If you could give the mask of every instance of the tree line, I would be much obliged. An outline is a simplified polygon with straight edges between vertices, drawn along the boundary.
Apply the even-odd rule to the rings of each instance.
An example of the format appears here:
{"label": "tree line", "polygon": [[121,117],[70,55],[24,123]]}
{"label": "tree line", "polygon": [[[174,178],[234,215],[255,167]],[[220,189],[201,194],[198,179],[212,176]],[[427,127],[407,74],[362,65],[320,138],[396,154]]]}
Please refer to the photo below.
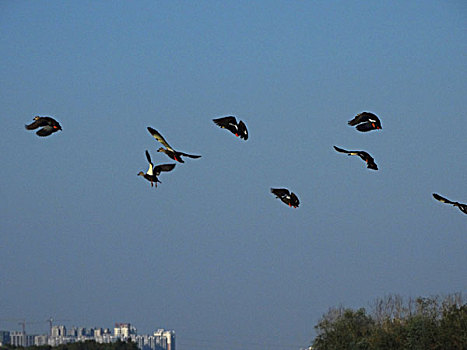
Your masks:
{"label": "tree line", "polygon": [[350,308],[338,307],[331,308],[319,321],[315,327],[317,335],[312,343],[312,350],[434,350],[467,350],[467,304],[463,303],[461,294],[454,294],[443,297],[421,297],[404,301],[401,296],[393,295],[378,299],[371,305],[372,312],[368,313],[364,307],[354,310]]}
{"label": "tree line", "polygon": [[0,349],[5,350],[16,349],[39,350],[51,350],[52,348],[55,350],[139,350],[136,343],[130,342],[125,342],[119,341],[112,343],[98,343],[93,340],[89,341],[63,344],[53,347],[49,345],[36,346],[24,347],[18,347],[10,345],[3,345]]}

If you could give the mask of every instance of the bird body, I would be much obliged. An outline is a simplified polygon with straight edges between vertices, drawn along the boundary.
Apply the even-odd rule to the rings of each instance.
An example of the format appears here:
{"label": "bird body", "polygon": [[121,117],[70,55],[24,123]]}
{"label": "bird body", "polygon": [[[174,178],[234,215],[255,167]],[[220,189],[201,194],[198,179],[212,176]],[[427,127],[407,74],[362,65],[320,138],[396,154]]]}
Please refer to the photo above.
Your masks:
{"label": "bird body", "polygon": [[358,114],[351,120],[347,122],[351,126],[356,126],[356,129],[362,132],[365,132],[373,130],[382,129],[381,123],[378,117],[374,114],[370,112],[363,112]]}
{"label": "bird body", "polygon": [[191,158],[199,158],[202,156],[198,155],[192,155],[177,151],[172,148],[158,131],[150,127],[146,127],[151,135],[158,141],[166,147],[167,148],[160,148],[156,151],[165,153],[168,157],[178,162],[183,163],[185,163],[181,156],[185,156]]}
{"label": "bird body", "polygon": [[151,160],[151,158],[149,153],[146,149],[146,157],[149,163],[149,167],[147,172],[145,174],[142,170],[136,175],[141,176],[142,176],[147,180],[151,182],[151,188],[155,183],[155,187],[157,187],[157,183],[161,183],[158,178],[157,176],[159,176],[161,172],[168,172],[174,169],[174,168],[176,164],[163,164],[155,166],[154,165]]}
{"label": "bird body", "polygon": [[467,205],[457,202],[452,201],[439,195],[439,194],[434,193],[432,194],[435,199],[443,203],[450,204],[454,206],[454,207],[458,207],[464,214],[467,214]]}
{"label": "bird body", "polygon": [[367,163],[367,168],[374,170],[378,170],[378,168],[373,158],[371,155],[364,151],[348,151],[344,149],[334,146],[335,150],[341,153],[345,153],[349,155],[356,155],[358,156]]}
{"label": "bird body", "polygon": [[297,208],[298,207],[300,203],[298,198],[294,193],[289,191],[288,189],[282,188],[271,188],[271,193],[272,193],[284,203],[291,207]]}
{"label": "bird body", "polygon": [[215,119],[213,119],[213,122],[217,125],[222,128],[224,128],[230,131],[236,136],[242,138],[245,140],[249,139],[248,138],[248,131],[245,124],[240,120],[237,124],[236,118],[233,116],[226,116],[228,117],[223,117]]}
{"label": "bird body", "polygon": [[54,119],[50,117],[44,117],[36,116],[32,119],[35,120],[30,124],[24,126],[28,130],[34,130],[38,128],[42,128],[35,133],[40,137],[44,137],[48,136],[57,131],[62,130],[62,129],[59,123]]}

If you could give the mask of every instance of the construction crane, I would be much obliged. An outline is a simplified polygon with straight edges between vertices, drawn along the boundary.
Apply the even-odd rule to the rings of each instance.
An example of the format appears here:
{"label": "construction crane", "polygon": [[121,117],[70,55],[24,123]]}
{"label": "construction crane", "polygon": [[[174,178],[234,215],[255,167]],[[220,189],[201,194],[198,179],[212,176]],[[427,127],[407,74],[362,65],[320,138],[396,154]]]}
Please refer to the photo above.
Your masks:
{"label": "construction crane", "polygon": [[21,325],[22,327],[22,332],[25,336],[26,333],[25,328],[27,323],[28,324],[34,324],[43,323],[39,321],[26,322],[24,319],[19,322],[18,321],[18,325]]}
{"label": "construction crane", "polygon": [[46,322],[50,323],[49,324],[49,326],[50,336],[51,334],[53,323],[53,321],[60,322],[64,322],[69,321],[71,320],[63,319],[55,319],[51,316],[49,319],[42,321],[34,321],[28,322],[27,323],[25,319],[6,319],[0,318],[0,321],[11,322],[17,322],[18,325],[21,325],[22,333],[26,335],[26,325],[34,324],[38,324]]}
{"label": "construction crane", "polygon": [[26,334],[25,331],[25,325],[26,323],[24,319],[22,322],[18,322],[19,325],[22,325],[22,333],[25,334]]}

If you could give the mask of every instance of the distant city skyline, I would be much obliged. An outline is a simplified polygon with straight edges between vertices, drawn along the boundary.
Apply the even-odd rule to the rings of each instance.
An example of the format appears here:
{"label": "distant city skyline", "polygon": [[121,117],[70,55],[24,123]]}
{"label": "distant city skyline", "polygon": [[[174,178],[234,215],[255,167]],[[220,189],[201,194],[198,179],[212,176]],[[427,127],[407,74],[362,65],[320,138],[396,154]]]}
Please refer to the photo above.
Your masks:
{"label": "distant city skyline", "polygon": [[21,322],[23,329],[20,331],[12,331],[0,328],[0,345],[9,344],[16,346],[37,346],[46,345],[57,346],[63,344],[93,340],[99,343],[110,343],[119,340],[125,341],[130,340],[136,343],[141,350],[176,350],[175,330],[156,329],[152,335],[144,334],[138,334],[136,327],[129,323],[116,322],[113,328],[72,326],[68,329],[65,325],[52,325],[48,334],[29,334],[24,332],[24,326],[25,322]]}

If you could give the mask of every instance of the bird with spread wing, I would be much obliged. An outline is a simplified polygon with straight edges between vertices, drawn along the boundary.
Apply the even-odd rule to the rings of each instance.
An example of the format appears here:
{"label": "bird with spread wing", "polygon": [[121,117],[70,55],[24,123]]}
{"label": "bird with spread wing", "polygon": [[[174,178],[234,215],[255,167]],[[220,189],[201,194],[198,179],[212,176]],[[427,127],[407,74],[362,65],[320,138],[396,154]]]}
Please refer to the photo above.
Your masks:
{"label": "bird with spread wing", "polygon": [[158,141],[163,145],[166,147],[164,148],[160,148],[156,151],[165,153],[168,157],[178,162],[183,163],[185,163],[181,156],[185,156],[191,158],[199,158],[202,156],[198,155],[193,155],[174,150],[167,142],[159,132],[151,127],[147,127],[148,130],[151,135]]}
{"label": "bird with spread wing", "polygon": [[177,164],[163,164],[155,166],[152,162],[149,152],[146,149],[146,157],[148,161],[149,165],[149,167],[146,173],[145,174],[142,170],[136,175],[141,176],[142,176],[147,180],[151,182],[151,186],[152,188],[155,183],[155,187],[157,187],[157,183],[161,183],[158,178],[157,176],[159,176],[161,172],[168,172],[172,170],[173,170],[176,165]]}
{"label": "bird with spread wing", "polygon": [[368,112],[363,112],[358,114],[351,120],[347,122],[351,126],[356,126],[356,129],[361,132],[369,132],[367,131],[382,129],[381,123],[379,119],[374,113]]}
{"label": "bird with spread wing", "polygon": [[246,140],[248,139],[248,131],[244,122],[240,120],[237,124],[237,119],[233,116],[225,116],[227,117],[216,118],[218,119],[213,119],[213,122],[217,125],[222,128],[224,128],[230,131],[236,136]]}
{"label": "bird with spread wing", "polygon": [[298,198],[294,193],[289,191],[288,189],[282,188],[271,188],[271,193],[272,193],[284,203],[291,207],[297,208],[298,207],[300,203]]}
{"label": "bird with spread wing", "polygon": [[48,136],[57,131],[62,130],[61,125],[54,119],[50,117],[44,117],[36,116],[32,119],[35,121],[30,124],[24,126],[28,130],[34,130],[38,128],[42,128],[35,133],[39,136],[44,137]]}
{"label": "bird with spread wing", "polygon": [[349,156],[352,155],[356,155],[358,156],[367,163],[367,168],[375,170],[379,170],[373,158],[367,152],[363,151],[348,151],[344,149],[334,146],[334,149],[339,152],[348,154]]}

